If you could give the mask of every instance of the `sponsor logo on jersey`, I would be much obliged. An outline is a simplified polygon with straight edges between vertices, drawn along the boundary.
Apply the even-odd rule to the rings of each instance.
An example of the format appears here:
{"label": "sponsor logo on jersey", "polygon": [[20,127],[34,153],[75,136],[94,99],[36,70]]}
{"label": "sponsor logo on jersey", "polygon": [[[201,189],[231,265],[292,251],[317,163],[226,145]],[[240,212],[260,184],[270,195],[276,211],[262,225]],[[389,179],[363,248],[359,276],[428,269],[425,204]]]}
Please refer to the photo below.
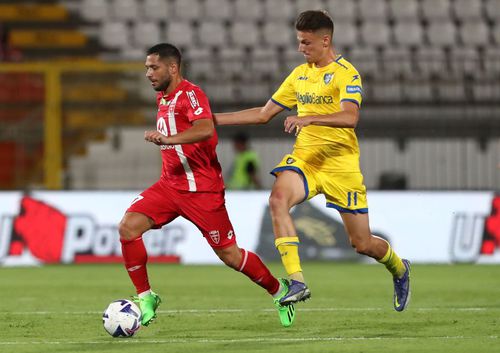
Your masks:
{"label": "sponsor logo on jersey", "polygon": [[302,104],[332,104],[333,102],[333,97],[329,95],[317,95],[314,93],[309,93],[301,94],[297,92],[296,97],[297,101],[301,103]]}
{"label": "sponsor logo on jersey", "polygon": [[234,235],[234,232],[235,231],[231,230],[227,233],[227,237],[230,241],[232,239]]}
{"label": "sponsor logo on jersey", "polygon": [[295,163],[295,159],[294,159],[290,157],[288,159],[287,157],[286,164],[291,164]]}
{"label": "sponsor logo on jersey", "polygon": [[354,82],[354,81],[359,79],[359,75],[353,75],[353,77],[351,83]]}
{"label": "sponsor logo on jersey", "polygon": [[192,91],[187,91],[186,93],[189,99],[191,105],[193,109],[199,106],[199,102],[198,101],[195,92],[191,90]]}
{"label": "sponsor logo on jersey", "polygon": [[199,115],[203,112],[203,108],[202,107],[198,107],[198,108],[194,113],[194,115],[198,116]]}
{"label": "sponsor logo on jersey", "polygon": [[333,73],[326,73],[323,78],[325,84],[327,84],[331,81],[333,77]]}
{"label": "sponsor logo on jersey", "polygon": [[346,92],[349,93],[362,93],[362,88],[359,86],[348,85],[347,87],[346,85]]}
{"label": "sponsor logo on jersey", "polygon": [[212,240],[215,244],[219,244],[220,240],[220,235],[218,230],[211,230],[213,231],[209,231],[209,235]]}
{"label": "sponsor logo on jersey", "polygon": [[300,76],[296,79],[299,80],[308,80],[308,77],[306,76]]}

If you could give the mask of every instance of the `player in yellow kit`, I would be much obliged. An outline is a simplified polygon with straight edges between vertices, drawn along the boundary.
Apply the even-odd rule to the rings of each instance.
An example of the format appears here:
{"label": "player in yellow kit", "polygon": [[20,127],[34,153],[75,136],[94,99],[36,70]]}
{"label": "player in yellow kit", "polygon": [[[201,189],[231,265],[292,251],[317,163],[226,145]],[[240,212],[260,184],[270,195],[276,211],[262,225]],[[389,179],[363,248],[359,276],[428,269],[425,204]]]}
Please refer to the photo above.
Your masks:
{"label": "player in yellow kit", "polygon": [[334,23],[326,11],[305,11],[298,16],[296,23],[298,49],[304,56],[306,63],[295,68],[265,106],[236,112],[215,114],[215,118],[218,125],[265,124],[284,109],[290,110],[296,105],[298,114],[285,118],[284,128],[287,133],[294,133],[297,137],[292,154],[286,155],[272,171],[276,178],[269,200],[276,246],[289,277],[289,291],[279,302],[285,305],[308,299],[311,293],[305,282],[298,253],[299,240],[290,213],[292,207],[319,194],[325,194],[326,206],[339,211],[351,243],[357,252],[371,257],[384,264],[393,276],[394,288],[394,306],[396,311],[404,311],[410,299],[410,262],[398,256],[387,241],[370,233],[366,192],[359,164],[359,148],[354,128],[358,124],[362,95],[362,82],[359,74],[352,64],[336,53],[332,43]]}

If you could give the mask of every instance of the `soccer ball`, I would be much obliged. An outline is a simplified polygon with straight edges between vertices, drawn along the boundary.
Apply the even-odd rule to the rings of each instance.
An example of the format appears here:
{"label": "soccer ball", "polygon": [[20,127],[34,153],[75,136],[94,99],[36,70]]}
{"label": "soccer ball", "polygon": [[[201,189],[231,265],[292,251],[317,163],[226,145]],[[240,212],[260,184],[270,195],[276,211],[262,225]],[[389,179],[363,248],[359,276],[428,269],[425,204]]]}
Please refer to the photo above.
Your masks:
{"label": "soccer ball", "polygon": [[131,337],[141,328],[141,312],[137,305],[129,300],[121,299],[111,302],[103,314],[103,325],[105,330],[113,337]]}

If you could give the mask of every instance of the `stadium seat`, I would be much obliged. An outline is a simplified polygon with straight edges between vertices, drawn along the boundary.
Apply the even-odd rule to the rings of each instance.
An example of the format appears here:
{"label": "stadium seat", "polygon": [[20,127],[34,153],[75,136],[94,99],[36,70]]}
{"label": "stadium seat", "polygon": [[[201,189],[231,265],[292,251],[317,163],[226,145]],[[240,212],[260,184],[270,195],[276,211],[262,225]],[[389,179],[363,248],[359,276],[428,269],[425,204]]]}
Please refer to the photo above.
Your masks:
{"label": "stadium seat", "polygon": [[302,12],[308,10],[324,10],[325,6],[322,0],[296,0],[296,5],[295,10],[297,15]]}
{"label": "stadium seat", "polygon": [[482,19],[483,15],[482,1],[460,0],[454,0],[453,5],[453,12],[456,19],[461,20],[470,20],[472,19],[478,21]]}
{"label": "stadium seat", "polygon": [[459,32],[462,43],[467,46],[484,46],[490,44],[489,31],[487,25],[483,22],[474,20],[470,21],[467,21],[461,24],[459,28]]}
{"label": "stadium seat", "polygon": [[202,8],[199,0],[173,0],[172,6],[175,16],[174,14],[176,20],[196,20],[204,17],[202,12]]}
{"label": "stadium seat", "polygon": [[248,69],[249,65],[248,65],[246,52],[243,48],[233,47],[225,47],[218,51],[219,64],[220,63],[222,73],[224,77],[247,76],[251,76],[251,73]]}
{"label": "stadium seat", "polygon": [[391,33],[390,28],[388,23],[384,21],[377,21],[368,21],[363,23],[360,30],[361,36],[361,40],[364,45],[377,46],[383,46],[390,45],[391,41]]}
{"label": "stadium seat", "polygon": [[405,100],[412,102],[428,102],[428,103],[432,102],[434,95],[432,89],[432,87],[426,79],[422,78],[423,79],[405,80],[402,83],[402,89]]}
{"label": "stadium seat", "polygon": [[169,2],[162,0],[143,0],[142,8],[143,12],[142,16],[143,16],[145,20],[150,20],[163,21],[167,20],[168,16],[169,16],[171,11],[169,7]]}
{"label": "stadium seat", "polygon": [[425,19],[430,22],[445,20],[451,20],[450,0],[422,0],[421,6],[422,10],[422,14]]}
{"label": "stadium seat", "polygon": [[193,26],[190,22],[186,21],[176,21],[168,22],[165,33],[165,40],[168,42],[181,47],[188,47],[193,45],[194,39],[194,33]]}
{"label": "stadium seat", "polygon": [[498,78],[500,75],[500,49],[497,45],[497,47],[489,47],[485,49],[483,56],[483,65],[486,73]]}
{"label": "stadium seat", "polygon": [[420,23],[420,22],[414,19],[408,19],[396,22],[393,28],[394,37],[397,44],[401,45],[412,46],[417,46],[422,45],[423,42],[424,32]]}
{"label": "stadium seat", "polygon": [[266,76],[275,76],[282,80],[282,77],[277,77],[280,76],[279,56],[276,50],[272,48],[268,48],[254,47],[250,55],[250,71],[258,77],[262,78]]}
{"label": "stadium seat", "polygon": [[418,47],[414,55],[417,71],[420,77],[428,78],[434,76],[448,75],[449,69],[447,58],[443,49],[439,47]]}
{"label": "stadium seat", "polygon": [[406,1],[396,0],[389,0],[389,7],[390,17],[394,20],[399,22],[400,21],[410,20],[411,21],[419,21],[419,5],[418,0],[410,0]]}
{"label": "stadium seat", "polygon": [[385,0],[359,0],[358,7],[359,16],[362,21],[385,21],[388,16],[388,11],[387,4]]}
{"label": "stadium seat", "polygon": [[362,78],[366,76],[372,77],[372,78],[380,74],[381,70],[378,52],[373,46],[365,46],[361,47],[356,47],[351,50],[348,60],[354,65],[361,75]]}
{"label": "stadium seat", "polygon": [[382,61],[383,73],[384,77],[398,77],[402,76],[407,77],[411,76],[415,71],[413,64],[412,55],[408,47],[388,47],[383,50],[382,55]]}
{"label": "stadium seat", "polygon": [[260,42],[260,30],[258,25],[253,21],[239,21],[231,23],[233,24],[230,27],[230,36],[232,45],[239,46],[246,46],[250,47],[255,46]]}
{"label": "stadium seat", "polygon": [[427,39],[431,45],[436,46],[454,46],[457,42],[457,33],[455,25],[449,21],[440,21],[435,22],[431,22],[427,27],[426,31]]}
{"label": "stadium seat", "polygon": [[485,7],[486,12],[485,10],[486,15],[490,21],[494,22],[497,26],[500,21],[500,1],[496,0],[486,0]]}
{"label": "stadium seat", "polygon": [[355,1],[334,0],[326,1],[326,9],[332,17],[334,22],[335,27],[337,27],[337,22],[341,21],[344,22],[350,22],[354,23],[355,19],[356,19],[357,13],[356,5]]}
{"label": "stadium seat", "polygon": [[354,22],[350,21],[341,21],[343,20],[334,22],[334,26],[333,45],[340,47],[352,47],[357,45],[358,41],[358,28]]}
{"label": "stadium seat", "polygon": [[233,2],[230,0],[211,0],[204,2],[204,18],[211,20],[229,20],[232,18],[234,9],[233,8]]}
{"label": "stadium seat", "polygon": [[230,82],[225,82],[210,80],[205,83],[203,87],[210,100],[216,104],[234,104],[236,101],[236,93],[234,84]]}
{"label": "stadium seat", "polygon": [[262,105],[266,103],[271,97],[273,92],[271,92],[268,82],[258,81],[256,82],[248,82],[241,86],[239,91],[240,101],[244,101],[253,104],[257,104]]}
{"label": "stadium seat", "polygon": [[234,17],[237,19],[259,20],[262,18],[263,10],[263,4],[261,1],[235,0],[234,3]]}
{"label": "stadium seat", "polygon": [[205,46],[210,46],[221,47],[227,44],[228,41],[226,27],[224,24],[219,21],[204,21],[199,24],[198,29],[198,36],[200,45]]}
{"label": "stadium seat", "polygon": [[110,16],[110,11],[109,6],[107,1],[97,0],[82,0],[80,3],[80,13],[85,20],[90,21],[96,21],[100,22],[101,21],[108,20]]}
{"label": "stadium seat", "polygon": [[487,74],[483,75],[476,75],[472,84],[473,99],[478,102],[496,102],[500,101],[500,86],[499,82],[497,78],[491,77]]}
{"label": "stadium seat", "polygon": [[473,47],[467,47],[462,46],[451,48],[450,53],[450,62],[449,66],[455,77],[456,76],[461,77],[465,74],[475,75],[476,73],[480,71],[481,63],[480,56],[477,49]]}
{"label": "stadium seat", "polygon": [[275,21],[264,23],[262,28],[263,40],[267,45],[278,47],[287,47],[291,45],[295,45],[297,43],[294,41],[295,37],[295,32],[292,26],[287,22]]}
{"label": "stadium seat", "polygon": [[127,25],[123,22],[106,22],[101,23],[100,27],[99,38],[102,45],[108,48],[114,49],[118,49],[130,46],[130,40],[129,29]]}
{"label": "stadium seat", "polygon": [[377,80],[374,87],[363,87],[363,98],[364,102],[391,103],[398,103],[402,102],[403,98],[402,94],[401,81],[392,79],[390,80]]}
{"label": "stadium seat", "polygon": [[217,63],[215,59],[215,55],[212,49],[205,47],[191,47],[184,53],[185,63],[185,68],[188,79],[196,83],[197,83],[198,79],[209,79],[217,77],[219,69],[217,66]]}
{"label": "stadium seat", "polygon": [[440,102],[462,102],[466,100],[465,89],[464,82],[462,78],[456,77],[448,77],[450,78],[440,80],[438,84],[436,85],[437,97]]}
{"label": "stadium seat", "polygon": [[119,21],[133,20],[137,20],[139,15],[139,8],[136,0],[110,0],[111,14],[111,19]]}
{"label": "stadium seat", "polygon": [[283,21],[287,21],[294,20],[297,15],[293,6],[292,2],[289,0],[264,0],[264,15],[266,20],[275,20],[275,19]]}
{"label": "stadium seat", "polygon": [[158,24],[154,22],[136,22],[132,29],[132,36],[135,47],[143,48],[147,48],[152,46],[161,42],[161,32]]}

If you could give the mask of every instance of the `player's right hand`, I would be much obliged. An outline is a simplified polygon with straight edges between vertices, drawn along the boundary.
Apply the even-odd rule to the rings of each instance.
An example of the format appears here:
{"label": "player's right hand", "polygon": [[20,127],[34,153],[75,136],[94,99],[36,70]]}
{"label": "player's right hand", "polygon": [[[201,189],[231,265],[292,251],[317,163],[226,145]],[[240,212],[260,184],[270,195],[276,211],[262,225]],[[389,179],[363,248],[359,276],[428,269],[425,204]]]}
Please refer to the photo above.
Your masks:
{"label": "player's right hand", "polygon": [[146,141],[154,143],[159,146],[168,144],[167,143],[166,139],[167,137],[166,136],[157,131],[145,131],[145,133],[144,137]]}

